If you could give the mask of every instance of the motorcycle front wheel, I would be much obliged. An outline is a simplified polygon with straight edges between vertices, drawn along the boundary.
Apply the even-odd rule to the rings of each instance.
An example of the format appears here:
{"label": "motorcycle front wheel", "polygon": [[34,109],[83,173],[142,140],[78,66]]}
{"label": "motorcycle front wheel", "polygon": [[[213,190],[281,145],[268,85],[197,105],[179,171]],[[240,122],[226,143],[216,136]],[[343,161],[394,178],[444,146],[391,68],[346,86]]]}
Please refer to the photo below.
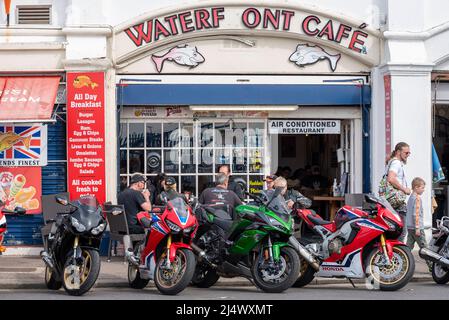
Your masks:
{"label": "motorcycle front wheel", "polygon": [[415,269],[415,264],[413,256],[409,248],[404,245],[398,245],[393,247],[393,256],[389,265],[386,264],[384,260],[384,253],[377,247],[373,248],[365,260],[365,271],[367,279],[374,289],[379,289],[383,291],[393,291],[403,288],[411,279]]}
{"label": "motorcycle front wheel", "polygon": [[[445,284],[449,282],[449,269],[444,267],[434,262],[432,264],[432,277],[434,281],[438,284]],[[445,256],[445,252],[447,252],[449,248],[445,248],[444,249],[443,244],[438,251],[438,254]]]}
{"label": "motorcycle front wheel", "polygon": [[171,295],[176,295],[187,287],[193,278],[196,262],[195,256],[192,251],[185,248],[182,248],[177,251],[174,261],[169,263],[169,260],[165,253],[160,256],[157,262],[155,273],[155,285],[162,294]]}
{"label": "motorcycle front wheel", "polygon": [[68,256],[64,265],[63,275],[63,279],[62,283],[65,290],[69,295],[78,296],[82,295],[91,289],[95,283],[98,277],[100,269],[100,259],[98,251],[90,249],[86,249],[82,248],[83,263],[80,265],[72,264],[72,255]]}
{"label": "motorcycle front wheel", "polygon": [[271,262],[269,260],[257,259],[252,266],[251,270],[254,282],[256,286],[266,292],[273,293],[279,293],[284,291],[291,287],[295,283],[298,278],[300,269],[300,262],[298,254],[293,248],[287,247],[282,247],[280,251],[280,256],[279,261]]}

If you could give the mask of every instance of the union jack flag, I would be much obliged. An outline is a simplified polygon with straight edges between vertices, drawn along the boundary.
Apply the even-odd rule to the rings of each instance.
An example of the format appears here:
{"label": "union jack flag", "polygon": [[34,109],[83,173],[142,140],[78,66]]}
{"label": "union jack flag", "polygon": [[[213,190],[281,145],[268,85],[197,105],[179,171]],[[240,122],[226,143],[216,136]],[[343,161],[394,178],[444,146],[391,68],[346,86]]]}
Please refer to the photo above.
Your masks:
{"label": "union jack flag", "polygon": [[[11,146],[11,147],[0,152],[0,159],[6,160],[13,159],[25,159],[36,160],[41,159],[44,138],[43,135],[43,126],[18,126],[7,125],[3,126],[0,126],[0,135],[10,133],[18,135],[19,139],[23,138],[23,140],[19,140]],[[29,139],[29,149],[26,144]]]}

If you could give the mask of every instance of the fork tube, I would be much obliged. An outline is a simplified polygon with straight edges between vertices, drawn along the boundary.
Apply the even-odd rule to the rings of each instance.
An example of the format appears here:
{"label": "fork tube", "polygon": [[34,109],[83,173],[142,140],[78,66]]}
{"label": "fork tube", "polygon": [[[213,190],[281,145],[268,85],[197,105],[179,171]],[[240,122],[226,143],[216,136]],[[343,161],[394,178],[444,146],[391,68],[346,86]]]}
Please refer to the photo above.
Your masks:
{"label": "fork tube", "polygon": [[172,240],[171,238],[171,234],[168,235],[167,244],[167,266],[170,267],[170,249]]}
{"label": "fork tube", "polygon": [[76,258],[76,251],[78,247],[79,243],[79,238],[77,235],[74,240],[74,246],[73,244],[74,253],[73,257]]}
{"label": "fork tube", "polygon": [[274,262],[273,256],[272,245],[271,238],[272,237],[268,236],[268,250],[269,254],[270,262]]}
{"label": "fork tube", "polygon": [[380,237],[381,244],[383,251],[386,260],[388,265],[392,264],[391,263],[391,262],[389,258],[386,246],[385,237],[385,236],[383,233]]}

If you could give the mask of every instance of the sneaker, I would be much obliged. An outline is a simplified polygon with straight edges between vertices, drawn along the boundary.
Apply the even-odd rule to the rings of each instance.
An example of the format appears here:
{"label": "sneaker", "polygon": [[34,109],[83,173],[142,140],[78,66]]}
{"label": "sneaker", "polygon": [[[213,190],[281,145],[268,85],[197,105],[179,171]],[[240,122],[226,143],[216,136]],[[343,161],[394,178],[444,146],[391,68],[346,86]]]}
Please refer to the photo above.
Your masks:
{"label": "sneaker", "polygon": [[139,266],[140,262],[140,261],[133,253],[131,249],[125,253],[125,257],[127,261],[135,266]]}

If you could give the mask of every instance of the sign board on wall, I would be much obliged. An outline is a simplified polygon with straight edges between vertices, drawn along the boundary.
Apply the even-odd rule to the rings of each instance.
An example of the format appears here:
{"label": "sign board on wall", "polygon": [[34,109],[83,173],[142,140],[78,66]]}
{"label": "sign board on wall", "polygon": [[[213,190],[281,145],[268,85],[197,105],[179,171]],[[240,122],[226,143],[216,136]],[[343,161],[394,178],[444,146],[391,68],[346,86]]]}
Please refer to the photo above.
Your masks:
{"label": "sign board on wall", "polygon": [[104,72],[85,72],[81,73],[67,73],[67,131],[68,175],[68,189],[71,199],[75,199],[87,195],[94,195],[101,204],[105,201],[105,145],[104,128],[105,124],[104,115]]}
{"label": "sign board on wall", "polygon": [[270,134],[340,134],[340,120],[311,120],[289,119],[283,120],[269,120],[269,126],[268,126]]}
{"label": "sign board on wall", "polygon": [[43,166],[47,165],[47,125],[35,124],[37,125],[0,125],[0,166]]}
{"label": "sign board on wall", "polygon": [[385,100],[385,136],[386,156],[389,156],[392,150],[391,149],[391,75],[384,75]]}
{"label": "sign board on wall", "polygon": [[27,210],[27,214],[34,214],[41,213],[41,199],[42,191],[41,184],[42,184],[41,177],[41,167],[0,167],[0,200],[5,203],[6,209],[13,210],[17,207],[21,207]]}

